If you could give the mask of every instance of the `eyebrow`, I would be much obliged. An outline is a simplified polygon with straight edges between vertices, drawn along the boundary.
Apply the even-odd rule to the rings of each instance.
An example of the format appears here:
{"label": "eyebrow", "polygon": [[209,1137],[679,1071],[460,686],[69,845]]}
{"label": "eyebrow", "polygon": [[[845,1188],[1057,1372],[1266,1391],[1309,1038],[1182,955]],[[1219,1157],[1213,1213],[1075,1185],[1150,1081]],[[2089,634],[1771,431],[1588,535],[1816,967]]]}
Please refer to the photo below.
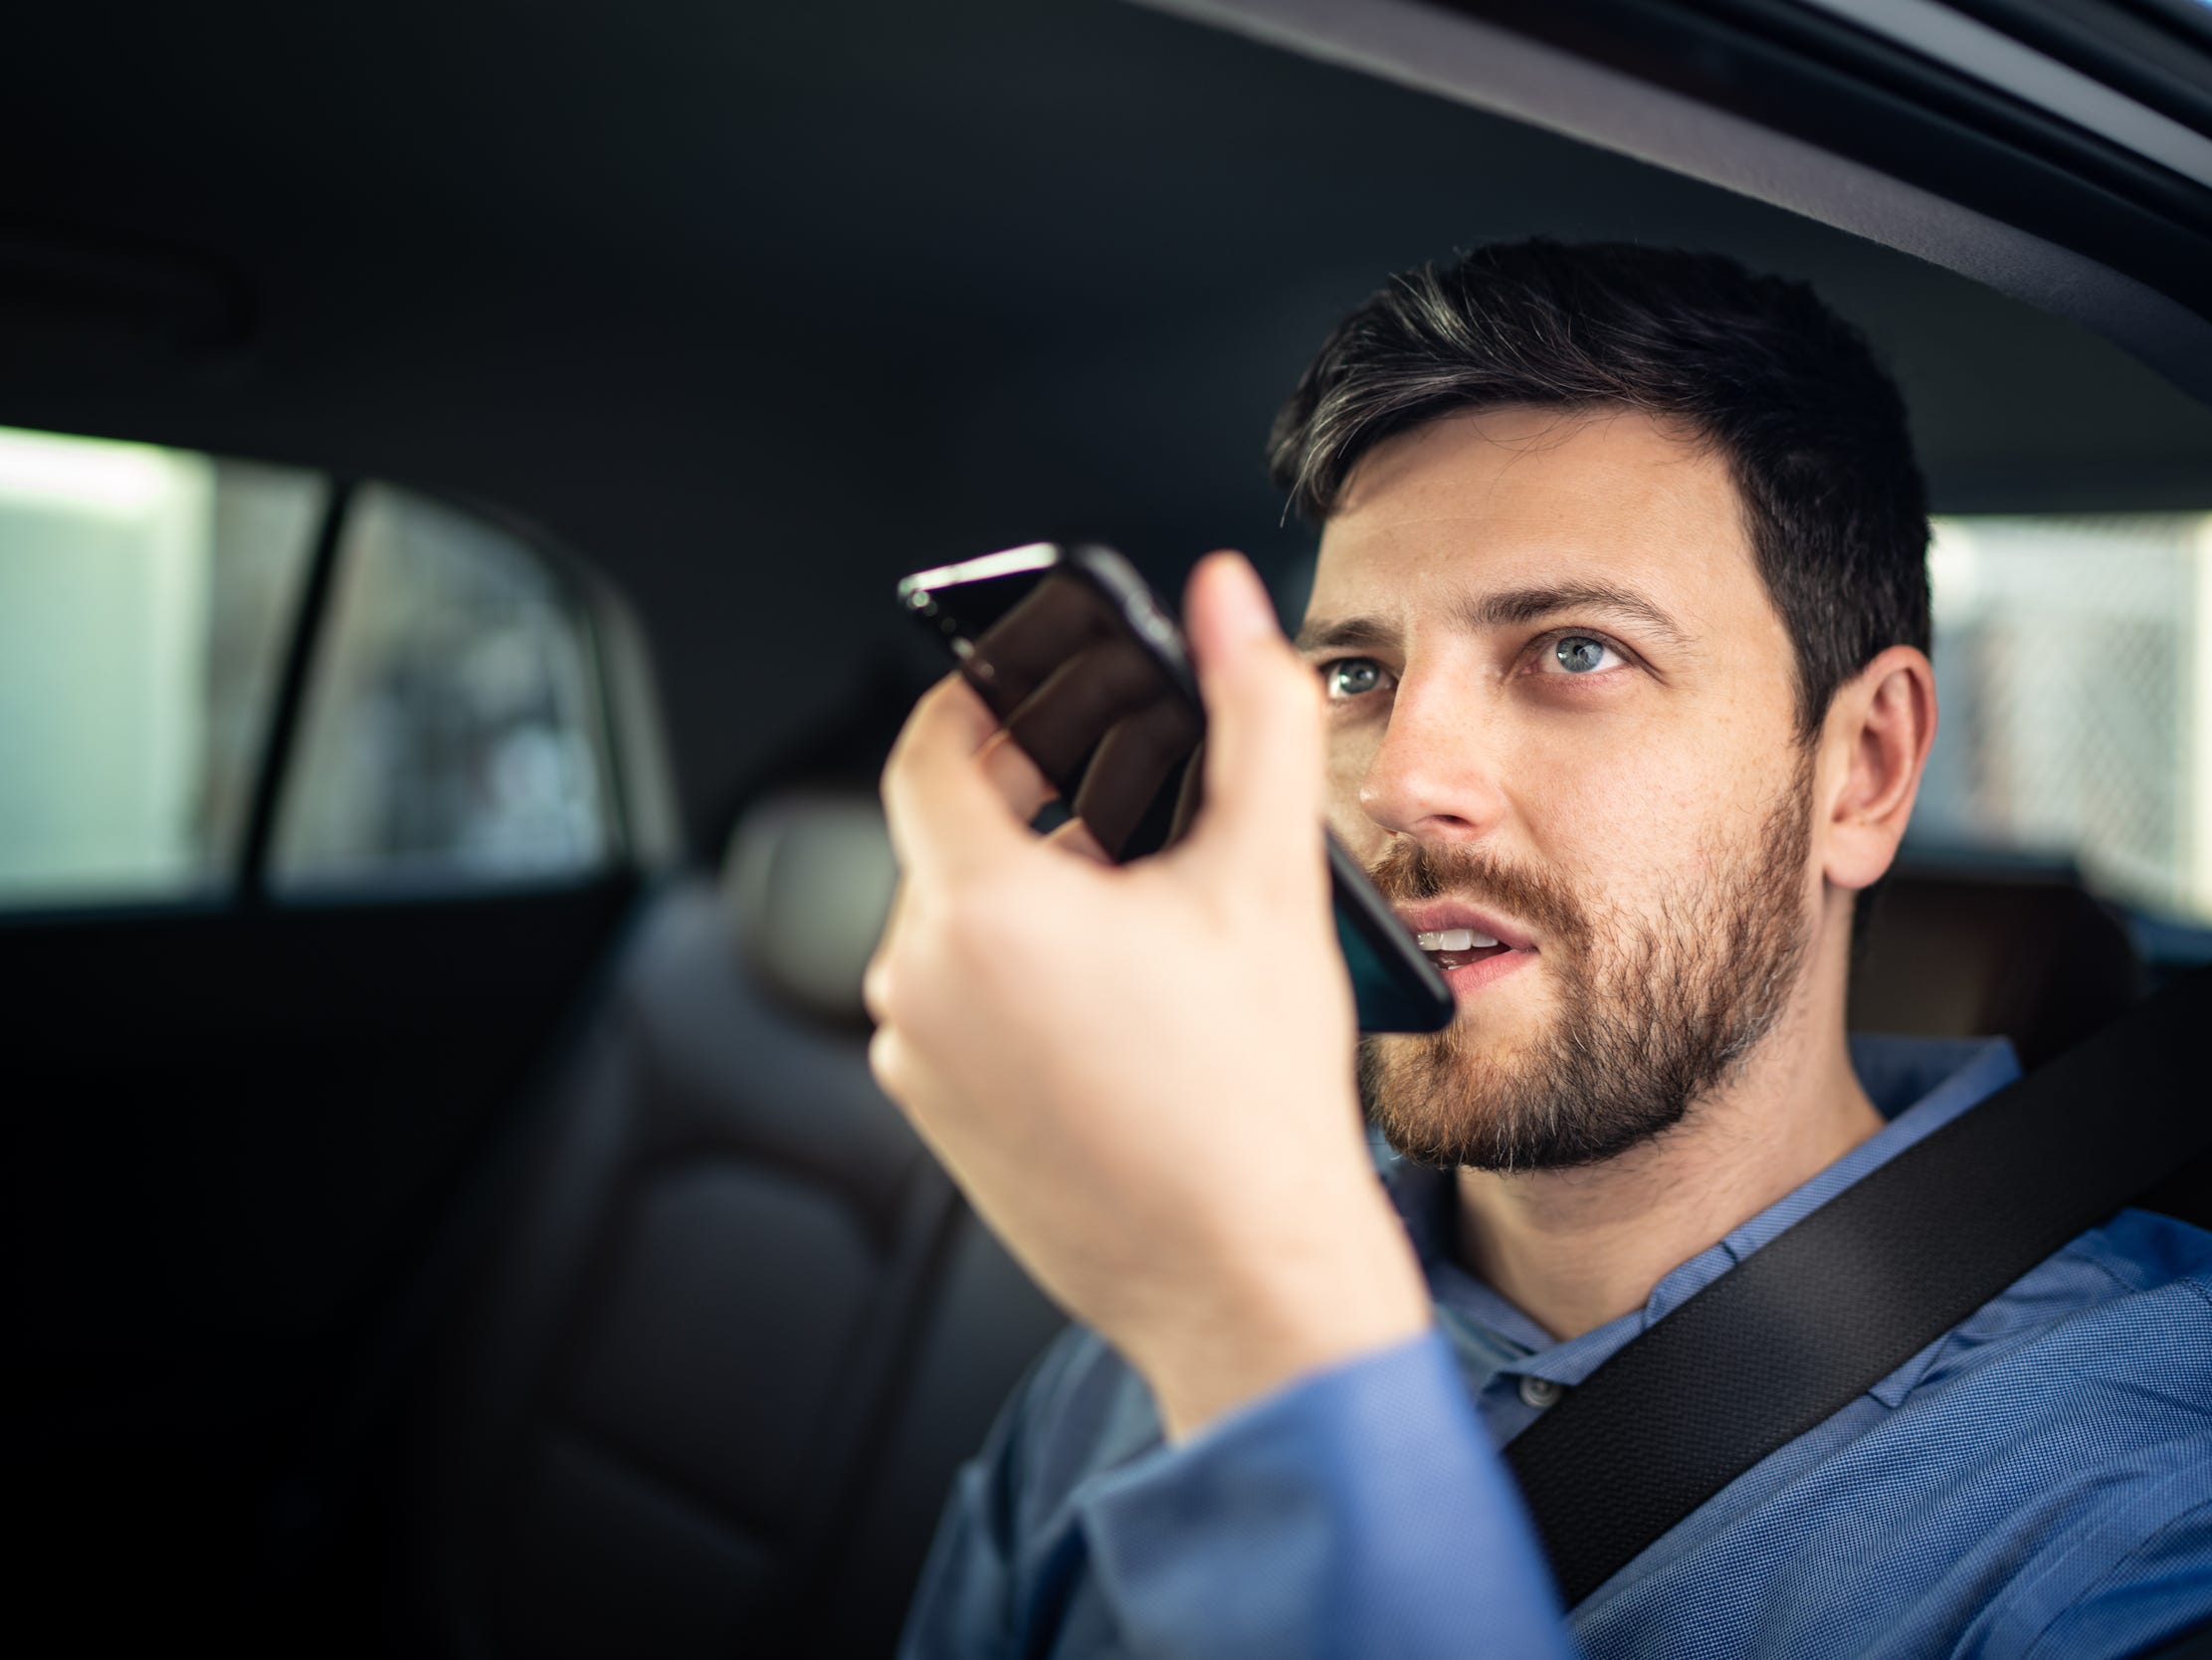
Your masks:
{"label": "eyebrow", "polygon": [[[1632,619],[1673,645],[1688,646],[1691,637],[1663,608],[1634,590],[1603,583],[1576,582],[1549,586],[1503,590],[1479,596],[1463,596],[1451,606],[1450,621],[1467,633],[1527,624],[1566,611],[1604,612]],[[1375,617],[1355,617],[1341,620],[1313,619],[1301,628],[1294,643],[1301,652],[1328,649],[1378,649],[1396,646],[1400,637],[1395,626]]]}

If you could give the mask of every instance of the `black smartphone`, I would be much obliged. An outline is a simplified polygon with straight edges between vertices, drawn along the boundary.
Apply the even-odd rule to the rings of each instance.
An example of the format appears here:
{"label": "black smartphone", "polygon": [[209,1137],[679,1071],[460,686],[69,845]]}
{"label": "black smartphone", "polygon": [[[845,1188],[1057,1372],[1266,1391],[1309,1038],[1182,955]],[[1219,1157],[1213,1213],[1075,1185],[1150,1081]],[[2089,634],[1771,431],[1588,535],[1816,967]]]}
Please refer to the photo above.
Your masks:
{"label": "black smartphone", "polygon": [[[1197,684],[1181,631],[1132,565],[1118,553],[1101,545],[1038,543],[907,576],[899,585],[901,603],[957,660],[960,670],[1108,855],[1121,863],[1156,852],[1177,839],[1201,804],[1204,716]],[[1366,1032],[1433,1031],[1449,1023],[1455,1007],[1452,989],[1357,864],[1325,829],[1337,936],[1353,985],[1359,1029]]]}

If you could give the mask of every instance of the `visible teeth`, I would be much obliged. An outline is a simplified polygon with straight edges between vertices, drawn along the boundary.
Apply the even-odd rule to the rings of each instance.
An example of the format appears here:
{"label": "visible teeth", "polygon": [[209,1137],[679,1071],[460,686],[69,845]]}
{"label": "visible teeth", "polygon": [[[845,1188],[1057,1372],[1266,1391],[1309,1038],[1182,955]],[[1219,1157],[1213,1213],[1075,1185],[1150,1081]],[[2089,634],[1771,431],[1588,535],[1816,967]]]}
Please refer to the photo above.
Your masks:
{"label": "visible teeth", "polygon": [[1500,943],[1495,937],[1467,929],[1456,929],[1418,934],[1415,940],[1422,950],[1448,952],[1495,947]]}

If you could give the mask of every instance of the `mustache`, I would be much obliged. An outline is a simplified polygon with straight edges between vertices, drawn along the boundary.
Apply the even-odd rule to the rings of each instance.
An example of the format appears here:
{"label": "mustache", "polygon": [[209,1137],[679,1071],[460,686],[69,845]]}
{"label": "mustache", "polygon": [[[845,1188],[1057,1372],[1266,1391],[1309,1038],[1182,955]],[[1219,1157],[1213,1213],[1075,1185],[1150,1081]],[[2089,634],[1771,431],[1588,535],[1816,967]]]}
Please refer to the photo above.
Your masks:
{"label": "mustache", "polygon": [[1406,903],[1451,898],[1503,911],[1554,942],[1585,938],[1590,926],[1586,913],[1566,884],[1556,877],[1510,865],[1485,849],[1405,841],[1394,843],[1381,858],[1368,865],[1368,876],[1388,901]]}

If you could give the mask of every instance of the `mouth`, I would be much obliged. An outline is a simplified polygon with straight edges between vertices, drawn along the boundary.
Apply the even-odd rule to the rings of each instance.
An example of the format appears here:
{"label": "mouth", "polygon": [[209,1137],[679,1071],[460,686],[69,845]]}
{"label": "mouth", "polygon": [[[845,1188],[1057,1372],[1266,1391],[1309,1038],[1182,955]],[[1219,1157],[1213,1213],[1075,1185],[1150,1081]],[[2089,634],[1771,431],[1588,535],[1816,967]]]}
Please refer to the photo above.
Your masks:
{"label": "mouth", "polygon": [[1415,942],[1445,972],[1508,953],[1513,949],[1491,937],[1471,930],[1461,929],[1417,934]]}
{"label": "mouth", "polygon": [[[1458,989],[1470,989],[1531,959],[1537,952],[1532,938],[1508,921],[1455,902],[1436,902],[1399,908],[1400,919],[1414,934],[1416,943]],[[1482,974],[1462,973],[1494,962],[1498,967]]]}

